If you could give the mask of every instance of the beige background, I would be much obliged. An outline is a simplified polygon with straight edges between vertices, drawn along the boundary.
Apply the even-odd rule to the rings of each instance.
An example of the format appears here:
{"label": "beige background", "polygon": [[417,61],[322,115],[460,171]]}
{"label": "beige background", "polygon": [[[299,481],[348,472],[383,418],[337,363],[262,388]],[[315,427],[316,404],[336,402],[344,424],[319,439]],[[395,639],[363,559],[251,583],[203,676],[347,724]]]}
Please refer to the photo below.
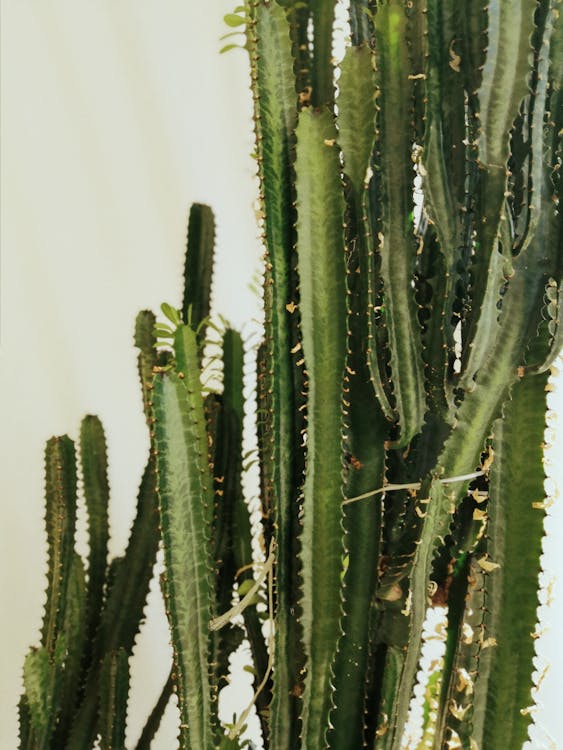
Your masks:
{"label": "beige background", "polygon": [[[1,0],[2,41],[2,228],[0,335],[0,400],[2,472],[1,593],[0,750],[17,747],[16,705],[23,657],[30,644],[37,642],[44,586],[42,575],[45,557],[41,466],[44,441],[50,436],[67,432],[75,438],[83,413],[99,413],[105,425],[109,444],[112,497],[112,553],[118,554],[125,544],[147,446],[136,375],[132,336],[135,313],[146,306],[156,310],[163,300],[179,304],[187,208],[192,201],[209,202],[215,209],[218,222],[217,280],[214,295],[217,310],[240,328],[258,314],[256,300],[246,286],[257,269],[259,254],[253,210],[255,192],[246,54],[238,50],[219,56],[223,14],[232,10],[234,1],[160,0]],[[128,740],[133,743],[168,671],[167,634],[159,598],[154,590],[133,670],[134,686]],[[547,731],[563,746],[558,710],[563,659],[555,633],[563,627],[561,584],[555,583],[555,603],[545,617],[552,629],[537,645],[554,666],[544,680],[538,721],[546,730],[536,730],[533,748],[549,747]],[[561,567],[561,506],[551,509],[548,579]],[[244,706],[250,695],[241,675],[232,689],[228,715]],[[172,709],[154,747],[169,750],[174,747],[175,717]]]}

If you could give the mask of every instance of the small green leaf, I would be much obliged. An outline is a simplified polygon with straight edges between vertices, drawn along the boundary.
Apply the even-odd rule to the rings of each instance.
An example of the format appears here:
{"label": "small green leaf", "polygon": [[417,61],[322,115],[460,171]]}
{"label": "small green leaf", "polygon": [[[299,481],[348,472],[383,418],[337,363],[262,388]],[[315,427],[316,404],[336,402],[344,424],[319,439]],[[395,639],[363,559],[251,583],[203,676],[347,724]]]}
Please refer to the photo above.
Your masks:
{"label": "small green leaf", "polygon": [[243,31],[233,31],[222,35],[220,38],[221,41],[235,36],[245,36],[245,32]]}
{"label": "small green leaf", "polygon": [[219,50],[219,54],[223,54],[235,48],[244,49],[242,46],[237,44],[232,43],[224,46]]}
{"label": "small green leaf", "polygon": [[251,579],[246,579],[239,585],[238,592],[240,596],[240,597],[244,597],[252,587],[253,587],[254,583]]}
{"label": "small green leaf", "polygon": [[155,332],[160,332],[173,334],[173,330],[169,325],[162,323],[157,323],[154,327]]}
{"label": "small green leaf", "polygon": [[154,329],[154,333],[157,338],[174,338],[174,334],[172,330],[165,326],[156,325]]}
{"label": "small green leaf", "polygon": [[180,314],[178,310],[167,303],[162,303],[161,310],[165,317],[172,322],[175,327],[182,324],[182,320]]}
{"label": "small green leaf", "polygon": [[234,13],[229,13],[224,16],[224,22],[230,27],[237,27],[243,25],[247,23],[247,19],[238,15]]}

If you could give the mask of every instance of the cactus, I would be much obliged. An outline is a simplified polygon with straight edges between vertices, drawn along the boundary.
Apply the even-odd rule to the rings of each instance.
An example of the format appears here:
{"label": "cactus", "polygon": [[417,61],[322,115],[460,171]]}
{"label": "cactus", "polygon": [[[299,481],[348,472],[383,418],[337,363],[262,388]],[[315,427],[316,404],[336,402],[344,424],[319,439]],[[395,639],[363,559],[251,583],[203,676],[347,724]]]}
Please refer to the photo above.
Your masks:
{"label": "cactus", "polygon": [[[243,32],[250,61],[264,250],[264,338],[253,354],[226,323],[215,324],[211,302],[214,220],[211,208],[196,203],[191,209],[181,305],[162,305],[165,323],[146,310],[138,315],[136,331],[143,402],[152,444],[128,549],[122,558],[107,562],[109,483],[103,429],[97,417],[86,417],[80,431],[80,474],[89,521],[90,553],[86,561],[73,549],[78,475],[72,440],[65,436],[48,441],[46,456],[46,523],[49,546],[48,588],[41,644],[26,657],[20,713],[21,748],[59,748],[124,747],[129,659],[138,630],[159,542],[165,552],[162,585],[174,654],[173,668],[136,747],[149,748],[172,691],[178,695],[180,749],[245,748],[241,733],[251,706],[231,724],[222,723],[216,698],[228,675],[228,657],[248,639],[263,749],[275,750],[400,750],[420,663],[424,623],[429,607],[443,607],[447,620],[446,654],[426,687],[423,747],[495,750],[523,745],[529,724],[544,501],[542,452],[549,370],[562,349],[563,225],[560,197],[563,121],[563,18],[561,0],[349,0],[350,39],[340,65],[332,57],[335,1],[248,0],[225,19]],[[254,521],[241,489],[245,467],[243,361],[255,354],[257,377],[254,388],[262,518]],[[219,327],[223,369],[218,382],[207,345]]]}

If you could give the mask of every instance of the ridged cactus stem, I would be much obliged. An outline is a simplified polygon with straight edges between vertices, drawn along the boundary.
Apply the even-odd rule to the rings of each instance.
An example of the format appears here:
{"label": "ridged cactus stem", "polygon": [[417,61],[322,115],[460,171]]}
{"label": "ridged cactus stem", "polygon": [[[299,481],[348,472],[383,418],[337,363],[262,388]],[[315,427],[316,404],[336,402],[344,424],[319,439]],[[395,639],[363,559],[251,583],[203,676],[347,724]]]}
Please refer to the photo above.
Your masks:
{"label": "ridged cactus stem", "polygon": [[42,644],[50,655],[54,654],[57,638],[62,630],[67,602],[67,591],[74,548],[74,538],[76,519],[76,464],[74,444],[67,436],[51,439],[47,445],[45,457],[46,477],[46,523],[49,548],[49,568],[47,598],[42,633]]}
{"label": "ridged cactus stem", "polygon": [[94,416],[87,416],[81,424],[80,441],[80,453],[85,501],[88,512],[89,528],[89,541],[90,551],[88,565],[88,599],[87,603],[88,615],[88,638],[91,642],[98,628],[103,599],[103,591],[106,577],[109,531],[108,511],[109,497],[109,488],[107,472],[107,455],[104,431],[100,420]]}
{"label": "ridged cactus stem", "polygon": [[[125,555],[115,560],[108,581],[107,599],[100,620],[100,627],[92,648],[92,660],[84,688],[84,695],[76,712],[70,729],[67,747],[71,750],[80,750],[91,745],[95,738],[98,706],[98,695],[101,661],[106,653],[121,647],[130,653],[140,626],[158,546],[158,508],[155,489],[156,481],[154,459],[149,457],[140,486],[136,514]],[[130,585],[135,580],[135,586]]]}
{"label": "ridged cactus stem", "polygon": [[[339,144],[342,149],[345,173],[350,182],[346,236],[347,254],[348,350],[343,392],[345,430],[344,435],[346,473],[345,492],[349,499],[384,483],[384,442],[390,427],[379,406],[367,366],[368,330],[368,267],[366,225],[364,209],[367,175],[374,139],[375,102],[363,93],[373,87],[373,56],[367,46],[349,48],[342,63],[339,82],[338,111]],[[346,635],[340,638],[334,666],[334,707],[330,716],[329,747],[336,749],[362,746],[364,704],[370,647],[370,610],[376,587],[382,520],[382,502],[380,496],[375,502],[346,504],[344,516],[346,567],[343,579],[343,611],[342,628]]]}
{"label": "ridged cactus stem", "polygon": [[153,401],[159,501],[166,570],[164,578],[165,598],[174,647],[175,679],[178,689],[181,719],[180,747],[196,750],[214,750],[216,730],[212,718],[215,690],[211,683],[209,623],[213,614],[211,579],[212,567],[210,537],[213,508],[212,479],[208,465],[203,399],[199,380],[198,347],[195,332],[188,326],[179,326],[175,335],[176,368],[155,374]]}
{"label": "ridged cactus stem", "polygon": [[100,750],[125,750],[125,734],[128,692],[129,688],[129,673],[128,654],[121,648],[118,652],[109,652],[104,659],[101,671],[101,687],[99,724],[100,740]]}
{"label": "ridged cactus stem", "polygon": [[499,245],[503,223],[508,220],[504,212],[507,187],[510,131],[522,101],[528,92],[528,81],[530,74],[529,60],[536,2],[532,0],[496,0],[487,5],[487,48],[481,85],[477,94],[479,108],[478,161],[480,168],[477,205],[482,217],[476,226],[475,254],[471,268],[472,278],[471,306],[476,310],[482,308],[484,315],[473,315],[465,334],[462,371],[467,379],[473,377],[495,342],[496,327],[492,323],[501,294],[505,274],[502,261],[502,245]]}
{"label": "ridged cactus stem", "polygon": [[271,741],[273,750],[281,750],[297,740],[298,718],[294,692],[301,681],[298,627],[296,616],[296,573],[293,561],[297,552],[298,512],[298,494],[302,482],[303,452],[300,433],[301,421],[298,409],[302,379],[298,363],[302,358],[300,342],[294,338],[298,315],[298,302],[293,275],[293,258],[295,212],[294,207],[293,169],[297,98],[295,87],[292,43],[285,11],[275,3],[260,4],[253,9],[253,22],[247,31],[251,60],[261,196],[264,215],[264,234],[266,257],[264,302],[265,312],[264,384],[267,398],[263,406],[271,413],[265,418],[270,424],[269,445],[264,453],[263,477],[272,483],[266,488],[273,504],[276,545],[276,604],[278,623],[275,636],[275,654],[276,668],[272,708]]}
{"label": "ridged cactus stem", "polygon": [[343,547],[342,530],[342,384],[346,353],[346,302],[343,231],[344,205],[340,189],[339,159],[333,116],[327,111],[302,110],[297,131],[297,202],[298,266],[300,277],[303,346],[307,376],[307,457],[303,507],[303,524],[301,557],[303,581],[303,621],[304,643],[308,661],[303,700],[302,744],[306,747],[327,748],[328,721],[333,699],[333,664],[337,641],[341,633],[341,582]]}
{"label": "ridged cactus stem", "polygon": [[167,679],[156,703],[144,726],[138,741],[134,750],[150,750],[151,744],[158,729],[167,706],[173,693],[174,681],[171,673]]}
{"label": "ridged cactus stem", "polygon": [[373,33],[373,24],[369,16],[373,12],[372,7],[376,4],[371,0],[351,0],[349,11],[349,19],[351,31],[351,40],[353,46],[358,46],[365,42],[369,42]]}
{"label": "ridged cactus stem", "polygon": [[[498,416],[509,387],[517,378],[518,359],[526,336],[527,322],[531,309],[537,305],[539,287],[538,278],[523,272],[516,273],[504,303],[503,316],[505,327],[501,339],[502,347],[481,371],[479,383],[472,393],[467,394],[457,414],[457,426],[446,442],[437,464],[443,478],[460,476],[478,464],[480,454],[494,419]],[[422,486],[415,505],[422,520],[421,534],[412,561],[412,570],[409,585],[410,644],[420,644],[427,603],[427,596],[433,560],[441,541],[447,534],[453,510],[467,491],[468,482],[456,482],[444,486],[434,480]],[[386,743],[385,747],[399,748],[402,732],[415,679],[419,655],[419,647],[411,645],[406,654],[397,691],[395,712],[390,721],[395,744]],[[527,304],[521,304],[525,287]]]}
{"label": "ridged cactus stem", "polygon": [[[413,136],[408,127],[411,117],[411,98],[409,88],[409,77],[412,73],[406,38],[406,18],[402,1],[392,0],[378,9],[375,36],[379,118],[379,151],[381,162],[377,165],[382,175],[382,186],[385,197],[381,207],[382,218],[381,231],[378,239],[384,292],[385,318],[389,333],[393,389],[399,420],[399,434],[396,447],[405,447],[421,429],[426,411],[420,326],[417,319],[413,287],[415,248],[413,229],[413,186],[414,172],[411,158]],[[397,128],[397,120],[403,121],[403,127]]]}
{"label": "ridged cactus stem", "polygon": [[466,163],[465,97],[463,87],[457,84],[462,73],[455,51],[456,36],[461,34],[459,7],[455,2],[443,2],[429,0],[427,10],[427,56],[425,78],[425,90],[427,101],[423,152],[418,167],[424,186],[424,210],[434,225],[439,245],[439,254],[428,242],[430,255],[439,263],[428,280],[432,290],[429,324],[433,345],[428,353],[427,376],[436,378],[436,391],[441,397],[433,398],[432,407],[439,409],[444,419],[451,418],[449,407],[452,403],[453,375],[456,286],[459,275],[459,266],[464,267],[462,235],[462,208]]}
{"label": "ridged cactus stem", "polygon": [[336,0],[311,0],[310,4],[313,29],[313,46],[311,83],[312,89],[311,102],[315,108],[331,103],[334,97],[333,66],[332,61],[333,29]]}
{"label": "ridged cactus stem", "polygon": [[202,348],[205,335],[205,326],[200,329],[200,325],[209,317],[213,266],[213,256],[215,237],[215,222],[212,210],[209,206],[202,204],[192,204],[189,215],[186,253],[184,275],[184,289],[182,307],[182,316],[184,321],[188,322],[194,330],[198,330],[198,340]]}

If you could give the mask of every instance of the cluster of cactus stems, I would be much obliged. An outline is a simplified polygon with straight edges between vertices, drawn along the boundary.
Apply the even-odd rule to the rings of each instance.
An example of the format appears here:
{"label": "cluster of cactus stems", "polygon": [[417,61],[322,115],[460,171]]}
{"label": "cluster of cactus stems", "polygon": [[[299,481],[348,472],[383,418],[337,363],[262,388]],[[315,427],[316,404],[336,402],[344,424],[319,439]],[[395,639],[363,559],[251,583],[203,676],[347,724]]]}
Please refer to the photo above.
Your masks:
{"label": "cluster of cactus stems", "polygon": [[[350,41],[338,67],[333,60],[334,1],[250,0],[226,17],[249,52],[265,256],[263,341],[257,349],[255,403],[262,521],[252,526],[240,479],[252,456],[243,453],[243,345],[240,335],[226,326],[222,332],[222,385],[205,384],[215,226],[211,208],[197,204],[190,211],[183,308],[162,307],[169,322],[156,324],[152,312],[139,313],[136,330],[140,375],[151,448],[125,556],[107,562],[109,495],[103,429],[95,416],[82,421],[79,449],[82,492],[89,520],[89,555],[86,561],[74,550],[77,474],[74,444],[67,436],[49,440],[46,452],[46,522],[49,546],[48,588],[41,644],[26,657],[20,712],[21,749],[54,749],[124,748],[129,660],[140,623],[159,543],[165,552],[161,581],[174,651],[172,672],[136,747],[149,748],[170,695],[177,693],[181,749],[243,748],[240,732],[247,712],[232,727],[220,724],[217,695],[228,676],[230,655],[248,639],[263,746],[272,750],[400,750],[418,673],[424,621],[429,607],[446,608],[446,654],[428,686],[422,748],[488,750],[522,747],[529,725],[544,502],[543,444],[549,371],[562,346],[563,214],[559,204],[563,135],[563,23],[560,0],[350,0]],[[261,544],[264,562],[253,560],[253,539]]]}

